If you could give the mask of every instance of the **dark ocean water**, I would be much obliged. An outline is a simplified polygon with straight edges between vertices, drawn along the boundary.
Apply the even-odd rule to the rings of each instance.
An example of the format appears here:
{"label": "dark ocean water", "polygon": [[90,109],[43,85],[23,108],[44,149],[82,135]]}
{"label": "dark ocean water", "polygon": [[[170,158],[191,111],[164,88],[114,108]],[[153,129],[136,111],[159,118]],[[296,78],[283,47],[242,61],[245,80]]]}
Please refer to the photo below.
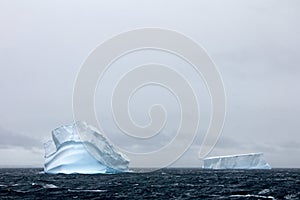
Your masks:
{"label": "dark ocean water", "polygon": [[262,170],[222,170],[216,171],[212,170],[192,169],[165,169],[149,173],[131,173],[111,175],[65,175],[61,174],[57,175],[50,175],[41,173],[42,169],[0,169],[0,199],[300,199],[300,169],[284,169]]}

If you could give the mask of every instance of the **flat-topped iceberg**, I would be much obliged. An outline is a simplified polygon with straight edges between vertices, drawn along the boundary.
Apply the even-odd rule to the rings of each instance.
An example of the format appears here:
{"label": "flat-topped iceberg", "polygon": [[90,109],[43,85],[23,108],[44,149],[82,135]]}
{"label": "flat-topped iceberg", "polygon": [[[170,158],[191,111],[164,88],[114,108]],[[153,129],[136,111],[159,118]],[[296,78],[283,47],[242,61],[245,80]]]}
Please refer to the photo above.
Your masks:
{"label": "flat-topped iceberg", "polygon": [[124,155],[113,147],[105,137],[83,122],[77,122],[71,125],[62,126],[52,131],[52,140],[51,140],[44,144],[45,152],[45,158],[44,169],[45,173],[57,174],[58,173],[70,174],[74,173],[87,174],[96,174],[100,173],[104,174],[109,173],[109,174],[123,172],[128,172],[129,159]]}
{"label": "flat-topped iceberg", "polygon": [[247,154],[231,155],[225,156],[211,157],[204,159],[203,168],[206,169],[271,169],[271,166],[264,160],[263,155],[262,153],[251,153]]}

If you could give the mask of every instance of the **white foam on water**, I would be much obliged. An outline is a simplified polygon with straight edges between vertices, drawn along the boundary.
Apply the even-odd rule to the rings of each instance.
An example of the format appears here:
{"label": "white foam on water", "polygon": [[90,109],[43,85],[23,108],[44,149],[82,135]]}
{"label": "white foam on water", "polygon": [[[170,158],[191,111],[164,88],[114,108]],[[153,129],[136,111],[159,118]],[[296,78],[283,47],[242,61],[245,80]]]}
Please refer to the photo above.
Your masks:
{"label": "white foam on water", "polygon": [[275,199],[275,198],[271,196],[267,196],[255,195],[248,194],[246,195],[231,195],[228,197],[252,197],[266,199]]}

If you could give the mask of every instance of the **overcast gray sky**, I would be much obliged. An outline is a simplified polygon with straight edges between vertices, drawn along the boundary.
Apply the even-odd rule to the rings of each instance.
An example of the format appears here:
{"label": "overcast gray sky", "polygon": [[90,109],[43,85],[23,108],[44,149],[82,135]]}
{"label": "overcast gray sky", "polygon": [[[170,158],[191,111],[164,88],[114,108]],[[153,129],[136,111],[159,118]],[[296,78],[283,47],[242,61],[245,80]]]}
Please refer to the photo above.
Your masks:
{"label": "overcast gray sky", "polygon": [[[205,48],[220,70],[226,90],[227,102],[227,117],[222,135],[211,155],[221,155],[254,152],[263,152],[268,162],[274,167],[300,167],[300,43],[300,2],[296,0],[278,1],[257,0],[251,1],[230,0],[220,1],[108,1],[28,1],[0,0],[0,166],[43,166],[43,142],[50,138],[51,130],[61,125],[72,123],[72,90],[78,70],[91,51],[102,42],[116,34],[133,29],[145,27],[160,27],[178,31],[192,38]],[[189,76],[197,91],[203,123],[198,136],[191,147],[174,166],[200,166],[198,152],[209,117],[207,94],[202,82],[189,70],[184,68],[182,72]],[[135,101],[139,102],[134,118],[142,123],[147,121],[143,112],[143,104],[150,104],[151,100],[144,102],[148,92],[158,95],[165,92],[146,87],[144,93],[137,94]],[[175,58],[145,52],[116,63],[115,69],[122,65],[129,64],[135,60],[159,59],[179,65]],[[97,98],[97,109],[101,114],[98,119],[104,123],[104,130],[116,133],[104,101]],[[172,97],[168,100],[171,119],[170,126],[164,132],[167,141],[176,127],[176,103]],[[117,71],[107,76],[97,91],[100,95],[111,90],[109,82],[116,79]],[[167,94],[160,96],[162,102],[169,98]],[[111,139],[116,143],[121,140],[115,135]],[[131,145],[129,140],[124,146]]]}

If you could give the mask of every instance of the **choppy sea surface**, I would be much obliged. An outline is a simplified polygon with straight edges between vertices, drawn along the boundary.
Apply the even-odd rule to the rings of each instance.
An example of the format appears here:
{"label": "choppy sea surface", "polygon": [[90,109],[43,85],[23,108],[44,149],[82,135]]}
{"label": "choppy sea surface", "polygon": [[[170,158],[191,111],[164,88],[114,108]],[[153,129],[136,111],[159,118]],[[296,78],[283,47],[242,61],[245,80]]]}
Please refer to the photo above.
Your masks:
{"label": "choppy sea surface", "polygon": [[300,199],[300,169],[283,169],[261,170],[214,170],[192,169],[164,169],[149,173],[130,173],[110,175],[82,175],[78,174],[66,175],[61,174],[55,175],[44,174],[41,169],[0,169],[0,199]]}

